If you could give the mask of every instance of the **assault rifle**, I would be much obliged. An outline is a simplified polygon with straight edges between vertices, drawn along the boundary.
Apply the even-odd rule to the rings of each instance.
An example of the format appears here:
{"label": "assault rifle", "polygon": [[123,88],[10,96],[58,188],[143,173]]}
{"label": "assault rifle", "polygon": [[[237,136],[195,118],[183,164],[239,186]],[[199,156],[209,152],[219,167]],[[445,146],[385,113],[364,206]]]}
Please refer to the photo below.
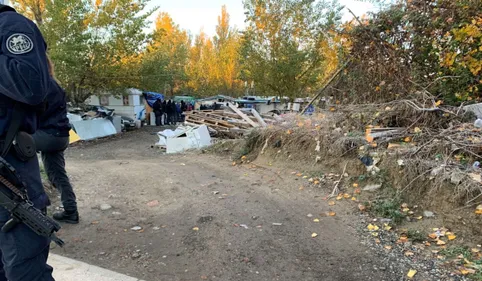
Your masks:
{"label": "assault rifle", "polygon": [[7,232],[14,228],[17,224],[22,223],[24,224],[37,234],[49,238],[62,248],[64,242],[56,236],[54,232],[60,231],[60,225],[41,211],[33,206],[33,205],[29,200],[27,195],[25,186],[18,176],[14,168],[2,157],[0,157],[0,205],[11,213],[11,218],[1,229],[2,232]]}

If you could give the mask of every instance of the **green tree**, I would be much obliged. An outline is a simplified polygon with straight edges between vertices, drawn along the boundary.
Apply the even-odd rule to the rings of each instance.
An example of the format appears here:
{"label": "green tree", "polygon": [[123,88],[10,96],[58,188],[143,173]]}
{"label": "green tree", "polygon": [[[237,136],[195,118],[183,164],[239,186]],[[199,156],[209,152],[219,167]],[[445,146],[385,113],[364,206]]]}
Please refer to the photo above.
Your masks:
{"label": "green tree", "polygon": [[80,0],[60,1],[46,0],[43,24],[41,28],[49,46],[49,53],[56,67],[56,74],[62,85],[66,89],[71,101],[75,103],[81,103],[92,94],[101,94],[108,91],[119,93],[119,90],[139,85],[139,54],[147,41],[148,37],[142,30],[148,26],[147,18],[153,11],[142,13],[149,0],[114,0],[102,1],[98,0],[94,3],[88,0]]}
{"label": "green tree", "polygon": [[307,0],[247,0],[244,2],[247,18],[247,27],[244,33],[242,50],[243,68],[242,77],[248,81],[254,81],[258,93],[286,96],[293,98],[307,93],[309,89],[317,87],[325,75],[324,54],[322,47],[329,38],[329,32],[340,19],[339,15],[341,8],[334,2]]}

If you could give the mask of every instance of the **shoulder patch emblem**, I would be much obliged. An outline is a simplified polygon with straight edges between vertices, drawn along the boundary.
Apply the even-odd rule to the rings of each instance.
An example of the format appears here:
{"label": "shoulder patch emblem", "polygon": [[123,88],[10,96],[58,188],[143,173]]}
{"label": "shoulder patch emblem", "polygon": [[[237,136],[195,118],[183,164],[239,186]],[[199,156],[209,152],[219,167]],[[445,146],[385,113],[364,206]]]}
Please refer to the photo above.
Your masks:
{"label": "shoulder patch emblem", "polygon": [[10,35],[6,41],[6,47],[9,52],[13,54],[18,55],[25,54],[33,50],[33,41],[27,35],[19,33],[18,33]]}

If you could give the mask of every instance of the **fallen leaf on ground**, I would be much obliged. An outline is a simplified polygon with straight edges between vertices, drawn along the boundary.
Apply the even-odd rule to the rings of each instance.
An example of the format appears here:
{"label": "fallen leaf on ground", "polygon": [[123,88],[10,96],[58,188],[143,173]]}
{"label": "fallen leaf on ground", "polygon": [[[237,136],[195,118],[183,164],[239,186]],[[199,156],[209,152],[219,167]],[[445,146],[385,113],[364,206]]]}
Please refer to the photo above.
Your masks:
{"label": "fallen leaf on ground", "polygon": [[315,179],[311,178],[307,181],[312,182],[314,182],[314,180]]}
{"label": "fallen leaf on ground", "polygon": [[336,213],[334,212],[329,212],[328,215],[331,216],[336,216]]}
{"label": "fallen leaf on ground", "polygon": [[410,251],[407,251],[403,254],[408,257],[409,256],[414,256],[414,253]]}
{"label": "fallen leaf on ground", "polygon": [[314,219],[313,221],[318,223],[319,222],[321,221],[318,219]]}
{"label": "fallen leaf on ground", "polygon": [[411,209],[408,208],[403,208],[402,211],[406,213]]}
{"label": "fallen leaf on ground", "polygon": [[353,183],[353,187],[356,188],[359,186],[358,183]]}
{"label": "fallen leaf on ground", "polygon": [[423,218],[423,216],[421,216],[417,217],[418,220],[422,220]]}
{"label": "fallen leaf on ground", "polygon": [[446,235],[449,241],[450,240],[455,240],[456,239],[456,235],[455,235],[452,233],[446,233]]}
{"label": "fallen leaf on ground", "polygon": [[99,221],[94,221],[90,223],[94,225],[96,224],[99,224]]}
{"label": "fallen leaf on ground", "polygon": [[336,204],[335,201],[329,201],[329,205],[332,206],[334,206]]}
{"label": "fallen leaf on ground", "polygon": [[305,187],[301,186],[300,185],[299,190],[304,190],[304,188]]}
{"label": "fallen leaf on ground", "polygon": [[381,241],[380,239],[376,239],[375,241],[378,245],[379,243],[380,245]]}
{"label": "fallen leaf on ground", "polygon": [[317,181],[314,181],[315,186],[316,185],[320,184],[320,181],[316,180]]}
{"label": "fallen leaf on ground", "polygon": [[193,229],[191,230],[195,231],[199,231],[199,227],[193,227]]}
{"label": "fallen leaf on ground", "polygon": [[207,280],[209,278],[206,276],[201,276],[202,281],[203,280]]}
{"label": "fallen leaf on ground", "polygon": [[303,180],[304,179],[308,178],[308,176],[303,176]]}
{"label": "fallen leaf on ground", "polygon": [[378,232],[372,232],[371,234],[373,235],[371,236],[378,237]]}
{"label": "fallen leaf on ground", "polygon": [[425,246],[430,247],[431,245],[431,243],[430,242],[426,242],[425,245]]}
{"label": "fallen leaf on ground", "polygon": [[437,243],[437,245],[441,246],[446,244],[447,243],[442,240],[438,240]]}
{"label": "fallen leaf on ground", "polygon": [[414,133],[420,133],[422,131],[419,127],[415,127],[414,129]]}
{"label": "fallen leaf on ground", "polygon": [[411,269],[407,274],[407,276],[408,278],[412,278],[417,274],[417,270]]}
{"label": "fallen leaf on ground", "polygon": [[353,201],[357,201],[357,198],[356,197],[352,197],[351,200]]}
{"label": "fallen leaf on ground", "polygon": [[387,224],[386,224],[384,226],[384,230],[389,231],[393,228],[389,225]]}
{"label": "fallen leaf on ground", "polygon": [[408,204],[406,203],[404,203],[400,206],[403,208],[408,208]]}
{"label": "fallen leaf on ground", "polygon": [[477,272],[474,269],[462,268],[461,267],[460,271],[462,275],[474,274]]}
{"label": "fallen leaf on ground", "polygon": [[315,238],[319,235],[316,233],[312,233],[311,237],[312,235],[312,238]]}
{"label": "fallen leaf on ground", "polygon": [[369,224],[367,227],[368,230],[371,231],[375,231],[379,230],[379,227],[377,225]]}
{"label": "fallen leaf on ground", "polygon": [[238,163],[234,162],[233,161],[232,166],[236,166],[237,164]]}
{"label": "fallen leaf on ground", "polygon": [[473,248],[470,250],[474,253],[479,253],[480,251],[480,249],[474,248]]}
{"label": "fallen leaf on ground", "polygon": [[401,236],[397,242],[398,243],[404,243],[408,242],[408,237],[404,236]]}
{"label": "fallen leaf on ground", "polygon": [[152,207],[158,206],[159,205],[159,201],[158,200],[154,200],[149,202],[148,201],[147,206]]}
{"label": "fallen leaf on ground", "polygon": [[360,194],[361,193],[361,189],[357,188],[358,189],[355,189],[354,193],[356,194]]}
{"label": "fallen leaf on ground", "polygon": [[342,196],[341,194],[337,196],[336,200],[339,200],[343,199],[343,194]]}
{"label": "fallen leaf on ground", "polygon": [[480,205],[479,205],[476,207],[475,214],[482,215],[482,204]]}
{"label": "fallen leaf on ground", "polygon": [[436,233],[432,233],[428,235],[431,239],[437,239],[438,237],[438,235]]}
{"label": "fallen leaf on ground", "polygon": [[392,246],[387,245],[383,247],[386,249],[389,250],[393,249],[392,248]]}
{"label": "fallen leaf on ground", "polygon": [[344,195],[345,200],[346,199],[351,198],[351,195],[346,193]]}

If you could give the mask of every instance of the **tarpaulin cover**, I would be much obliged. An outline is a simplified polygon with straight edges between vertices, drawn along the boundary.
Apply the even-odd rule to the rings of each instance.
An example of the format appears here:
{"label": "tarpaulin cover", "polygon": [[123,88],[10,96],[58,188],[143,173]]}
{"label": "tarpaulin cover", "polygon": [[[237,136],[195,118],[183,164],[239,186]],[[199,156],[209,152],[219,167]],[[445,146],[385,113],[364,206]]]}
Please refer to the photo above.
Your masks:
{"label": "tarpaulin cover", "polygon": [[157,99],[161,99],[162,102],[164,99],[164,95],[159,93],[151,92],[143,92],[145,99],[150,107],[153,107],[153,105]]}

